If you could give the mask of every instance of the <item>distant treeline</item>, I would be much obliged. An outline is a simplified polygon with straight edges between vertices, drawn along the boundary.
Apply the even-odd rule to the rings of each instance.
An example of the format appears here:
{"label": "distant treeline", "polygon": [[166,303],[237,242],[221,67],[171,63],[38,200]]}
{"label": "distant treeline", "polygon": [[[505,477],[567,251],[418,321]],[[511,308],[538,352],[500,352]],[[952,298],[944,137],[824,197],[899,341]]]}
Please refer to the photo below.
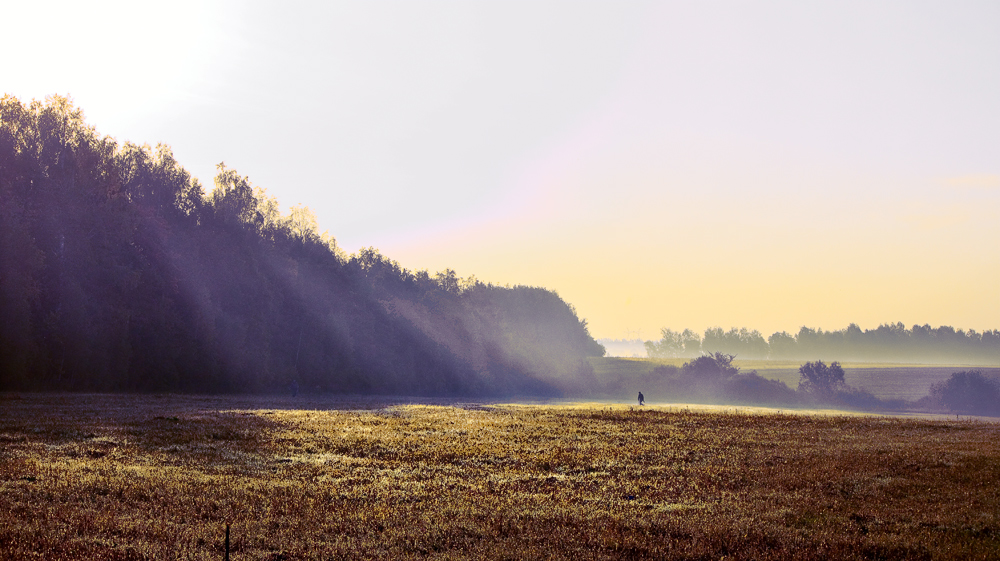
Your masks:
{"label": "distant treeline", "polygon": [[908,330],[903,323],[883,324],[875,329],[863,330],[853,323],[846,328],[834,331],[803,327],[794,335],[783,331],[774,333],[765,339],[761,332],[745,328],[724,330],[718,327],[709,328],[701,335],[689,329],[678,332],[665,328],[661,330],[661,339],[644,343],[650,358],[696,357],[704,353],[720,352],[750,359],[765,359],[863,361],[881,361],[925,363],[994,364],[1000,362],[1000,330],[988,330],[981,333],[974,330],[965,331],[948,326],[915,325]]}
{"label": "distant treeline", "polygon": [[0,107],[0,390],[243,392],[309,391],[430,395],[553,395],[594,375],[585,358],[604,354],[572,307],[550,291],[533,287],[501,287],[461,278],[450,270],[434,274],[408,271],[371,248],[346,257],[329,236],[318,234],[313,214],[301,206],[282,216],[276,200],[221,163],[215,189],[207,194],[162,144],[153,149],[99,136],[67,99],[58,97],[26,104],[6,95]]}

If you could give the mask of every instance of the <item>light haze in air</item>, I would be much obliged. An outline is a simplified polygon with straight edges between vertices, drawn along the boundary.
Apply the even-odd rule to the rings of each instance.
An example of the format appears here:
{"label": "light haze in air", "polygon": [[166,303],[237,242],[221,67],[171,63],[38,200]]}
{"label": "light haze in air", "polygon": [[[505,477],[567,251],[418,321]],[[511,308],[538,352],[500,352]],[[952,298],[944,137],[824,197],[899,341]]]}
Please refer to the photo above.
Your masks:
{"label": "light haze in air", "polygon": [[98,131],[126,142],[170,144],[178,160],[208,187],[221,160],[276,197],[285,206],[307,204],[347,253],[371,245],[409,269],[453,270],[488,282],[536,285],[554,289],[587,319],[594,337],[657,339],[659,328],[751,327],[765,333],[807,326],[830,329],[897,321],[981,330],[996,328],[1000,312],[1000,14],[997,2],[603,2],[538,0],[529,2],[245,2],[184,0],[176,2],[17,2],[5,8],[0,90],[25,100],[68,94]]}

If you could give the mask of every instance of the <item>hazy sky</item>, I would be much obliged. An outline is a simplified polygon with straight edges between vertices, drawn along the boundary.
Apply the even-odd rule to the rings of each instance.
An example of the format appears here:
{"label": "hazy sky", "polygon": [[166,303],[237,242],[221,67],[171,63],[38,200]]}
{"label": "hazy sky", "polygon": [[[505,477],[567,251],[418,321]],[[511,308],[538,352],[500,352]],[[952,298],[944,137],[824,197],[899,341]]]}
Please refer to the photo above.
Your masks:
{"label": "hazy sky", "polygon": [[179,161],[210,188],[215,164],[223,160],[287,206],[305,203],[348,253],[371,244],[409,269],[450,269],[491,282],[538,285],[556,290],[587,319],[595,336],[657,338],[659,328],[751,327],[769,333],[807,326],[838,330],[853,321],[868,329],[884,322],[925,323],[983,330],[1000,326],[1000,2],[976,2],[724,2],[453,1],[273,2],[251,1],[12,2],[4,6],[0,90],[26,101],[53,93],[71,96],[97,130],[123,141],[171,144]]}

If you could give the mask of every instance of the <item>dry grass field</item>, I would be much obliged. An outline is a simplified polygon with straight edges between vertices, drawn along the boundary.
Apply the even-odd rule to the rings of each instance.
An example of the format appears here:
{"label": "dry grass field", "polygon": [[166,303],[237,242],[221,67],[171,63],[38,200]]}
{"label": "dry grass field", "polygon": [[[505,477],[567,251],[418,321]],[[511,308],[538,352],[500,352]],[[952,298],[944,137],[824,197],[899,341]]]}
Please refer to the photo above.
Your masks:
{"label": "dry grass field", "polygon": [[353,559],[997,559],[1000,555],[1000,425],[991,422],[899,419],[873,416],[757,414],[738,409],[725,413],[599,405],[408,404],[367,400],[275,399],[73,395],[0,395],[0,559],[223,559],[224,526],[231,523],[231,560]]}

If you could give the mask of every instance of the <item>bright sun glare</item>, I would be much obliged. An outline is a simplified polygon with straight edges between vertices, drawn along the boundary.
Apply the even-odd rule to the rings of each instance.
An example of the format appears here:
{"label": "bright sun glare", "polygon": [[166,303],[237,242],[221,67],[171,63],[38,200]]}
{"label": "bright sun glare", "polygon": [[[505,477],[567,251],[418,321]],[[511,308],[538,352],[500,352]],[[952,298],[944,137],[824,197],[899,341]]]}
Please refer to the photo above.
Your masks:
{"label": "bright sun glare", "polygon": [[7,53],[30,52],[31,56],[5,56],[0,64],[5,85],[16,84],[20,88],[14,92],[25,102],[53,94],[70,95],[78,107],[84,108],[89,122],[100,123],[102,131],[112,134],[138,119],[161,110],[170,102],[194,95],[198,83],[208,77],[214,56],[227,38],[218,31],[221,13],[216,4],[191,0],[179,0],[168,5],[158,2],[111,0],[92,2],[58,0],[51,2],[14,2],[4,7],[7,23],[0,37],[0,48]]}

